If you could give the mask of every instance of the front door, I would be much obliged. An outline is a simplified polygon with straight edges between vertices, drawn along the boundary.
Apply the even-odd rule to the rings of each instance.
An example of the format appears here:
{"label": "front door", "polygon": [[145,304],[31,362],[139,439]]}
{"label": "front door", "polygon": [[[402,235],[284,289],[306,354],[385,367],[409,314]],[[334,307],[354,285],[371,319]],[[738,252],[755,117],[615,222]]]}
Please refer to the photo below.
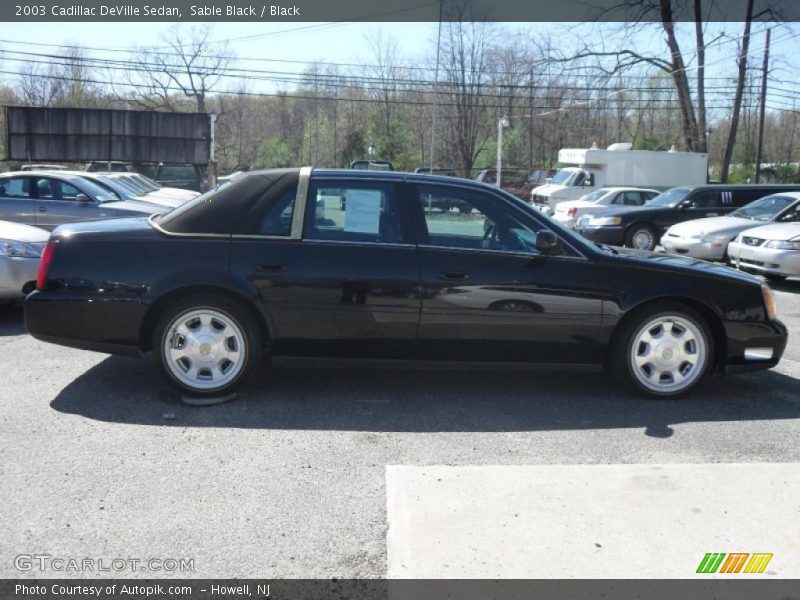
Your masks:
{"label": "front door", "polygon": [[384,358],[400,358],[413,351],[420,311],[418,254],[409,234],[407,207],[403,206],[404,184],[394,181],[337,178],[323,179],[312,178],[308,191],[302,239],[278,239],[274,232],[282,232],[288,236],[294,201],[294,190],[289,190],[265,218],[260,231],[271,238],[234,241],[231,266],[255,285],[261,301],[274,324],[276,354]]}
{"label": "front door", "polygon": [[420,253],[423,293],[419,348],[425,359],[590,364],[602,362],[602,301],[592,289],[597,286],[591,263],[565,241],[554,255],[544,255],[535,249],[536,234],[545,226],[508,199],[492,193],[449,185],[423,185],[416,186],[418,214],[424,230]]}
{"label": "front door", "polygon": [[51,230],[62,224],[93,220],[100,218],[99,206],[97,202],[85,195],[89,201],[78,201],[78,195],[82,193],[74,185],[56,178],[42,177],[34,177],[33,182],[37,195],[36,204],[37,208],[36,225],[45,229]]}

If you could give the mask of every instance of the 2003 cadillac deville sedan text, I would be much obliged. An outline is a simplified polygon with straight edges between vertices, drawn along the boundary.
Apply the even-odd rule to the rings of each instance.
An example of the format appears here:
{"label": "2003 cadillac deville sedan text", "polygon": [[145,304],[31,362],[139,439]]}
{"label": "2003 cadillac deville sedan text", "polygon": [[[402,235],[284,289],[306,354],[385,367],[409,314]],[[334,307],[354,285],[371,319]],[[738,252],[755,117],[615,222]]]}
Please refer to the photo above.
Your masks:
{"label": "2003 cadillac deville sedan text", "polygon": [[525,363],[573,368],[606,368],[641,392],[670,397],[690,390],[708,374],[770,368],[779,361],[787,341],[786,327],[776,319],[773,293],[755,277],[725,267],[681,257],[607,247],[584,240],[503,191],[482,184],[445,177],[385,172],[302,169],[252,171],[163,215],[65,225],[55,230],[43,254],[36,290],[25,301],[25,321],[34,338],[101,352],[131,354],[152,351],[163,376],[183,393],[210,397],[232,391],[257,369],[263,355]]}

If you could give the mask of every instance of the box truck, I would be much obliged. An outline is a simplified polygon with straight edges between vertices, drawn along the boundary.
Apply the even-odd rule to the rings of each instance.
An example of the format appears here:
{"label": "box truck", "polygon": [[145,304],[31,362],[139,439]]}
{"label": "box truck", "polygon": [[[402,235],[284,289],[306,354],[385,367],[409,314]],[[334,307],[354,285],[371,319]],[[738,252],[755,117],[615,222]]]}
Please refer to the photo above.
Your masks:
{"label": "box truck", "polygon": [[594,148],[584,149],[560,149],[557,160],[563,165],[546,184],[535,188],[531,192],[531,201],[536,208],[552,216],[556,205],[563,201],[577,199],[597,189],[613,186],[626,186],[653,188],[662,190],[681,185],[701,185],[708,182],[708,157],[706,153],[632,150],[632,145],[628,143],[616,143],[605,149]]}

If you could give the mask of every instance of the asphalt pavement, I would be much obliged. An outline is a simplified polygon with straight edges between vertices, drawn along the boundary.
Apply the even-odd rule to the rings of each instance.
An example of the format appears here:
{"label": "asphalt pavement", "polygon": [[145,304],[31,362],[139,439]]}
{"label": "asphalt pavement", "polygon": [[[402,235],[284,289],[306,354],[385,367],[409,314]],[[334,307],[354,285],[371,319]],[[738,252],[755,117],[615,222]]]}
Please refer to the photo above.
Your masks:
{"label": "asphalt pavement", "polygon": [[[234,401],[213,407],[188,407],[161,382],[150,360],[114,357],[41,343],[26,335],[19,307],[0,307],[0,497],[0,577],[82,577],[86,572],[28,568],[17,557],[34,555],[107,561],[117,558],[192,559],[191,577],[374,578],[399,573],[387,548],[387,535],[407,553],[415,548],[409,538],[433,507],[465,495],[457,487],[429,494],[425,510],[404,520],[408,530],[391,528],[405,512],[416,481],[391,476],[397,468],[482,468],[467,512],[473,520],[494,523],[496,503],[485,503],[481,481],[491,482],[499,502],[525,493],[519,482],[531,467],[551,487],[574,477],[596,479],[602,464],[618,469],[669,468],[680,480],[681,464],[711,469],[725,463],[726,478],[748,478],[746,466],[769,464],[769,477],[800,478],[800,279],[776,286],[780,318],[790,327],[789,347],[781,364],[770,371],[713,379],[683,401],[659,401],[638,399],[599,375],[497,371],[277,367],[263,374]],[[797,494],[776,494],[778,504],[795,532],[800,520]],[[781,556],[778,547],[771,568],[772,575],[800,576],[795,554]],[[104,576],[158,577],[176,574],[161,568],[100,572]],[[721,540],[743,551],[760,540],[724,538],[710,531],[708,552]],[[582,572],[578,566],[562,560],[561,571],[525,571],[528,576],[559,577]],[[676,543],[658,546],[665,561],[682,551],[678,534]],[[622,529],[601,543],[618,544],[632,532]],[[727,509],[724,498],[701,508],[723,514]],[[488,555],[480,541],[465,539],[479,557]],[[424,571],[426,576],[447,577],[447,567]],[[587,504],[605,495],[587,486]],[[510,488],[507,496],[495,489],[505,480]],[[519,467],[502,478],[495,469]],[[557,543],[539,529],[544,544]],[[397,514],[388,514],[387,505],[400,507]]]}

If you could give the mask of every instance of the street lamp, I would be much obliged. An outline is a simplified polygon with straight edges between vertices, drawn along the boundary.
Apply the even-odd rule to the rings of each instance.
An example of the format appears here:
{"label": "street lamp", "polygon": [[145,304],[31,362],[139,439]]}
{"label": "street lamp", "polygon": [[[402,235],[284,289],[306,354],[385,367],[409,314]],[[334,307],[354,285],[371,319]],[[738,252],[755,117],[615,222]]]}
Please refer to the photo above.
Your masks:
{"label": "street lamp", "polygon": [[503,130],[511,124],[507,115],[505,115],[498,120],[497,149],[496,180],[497,187],[501,187],[502,152],[503,136]]}

